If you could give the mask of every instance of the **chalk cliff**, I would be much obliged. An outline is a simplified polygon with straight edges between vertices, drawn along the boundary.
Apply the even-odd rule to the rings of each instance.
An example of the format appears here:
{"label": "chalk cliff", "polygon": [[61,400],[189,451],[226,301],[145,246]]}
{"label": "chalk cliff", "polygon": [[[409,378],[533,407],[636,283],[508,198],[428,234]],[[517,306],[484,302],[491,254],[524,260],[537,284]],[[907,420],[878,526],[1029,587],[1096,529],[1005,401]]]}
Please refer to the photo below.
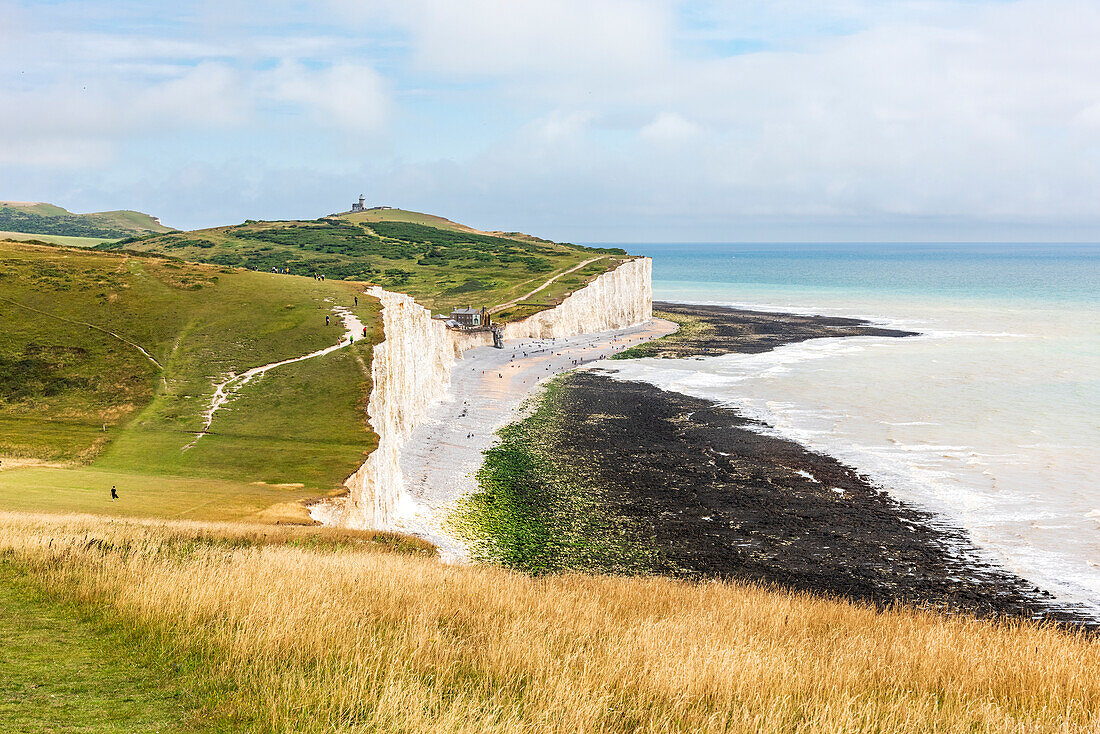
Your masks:
{"label": "chalk cliff", "polygon": [[600,276],[585,287],[573,293],[557,307],[537,313],[523,320],[507,324],[504,330],[505,339],[540,338],[555,338],[622,328],[646,321],[652,317],[652,289],[651,282],[652,262],[651,258],[639,258],[624,263],[614,270]]}
{"label": "chalk cliff", "polygon": [[[368,406],[369,421],[379,437],[378,447],[346,482],[348,496],[313,506],[312,516],[322,522],[356,528],[393,529],[399,517],[412,512],[411,499],[404,494],[399,459],[401,446],[430,408],[445,397],[455,363],[465,349],[491,344],[491,337],[484,333],[452,332],[409,296],[376,288],[369,292],[381,300],[385,340],[374,349],[371,367],[373,387]],[[505,340],[562,337],[627,327],[648,320],[652,314],[651,259],[641,258],[626,262],[566,298],[559,306],[505,326]]]}
{"label": "chalk cliff", "polygon": [[429,311],[416,303],[412,297],[375,287],[368,293],[380,299],[385,340],[374,347],[371,366],[372,390],[368,404],[369,422],[379,438],[378,445],[360,468],[344,482],[349,494],[342,500],[315,505],[311,510],[312,517],[325,523],[358,528],[390,529],[403,503],[409,500],[403,496],[399,456],[400,446],[423,417],[428,408],[443,398],[449,385],[451,369],[457,357],[451,334],[441,321],[432,319]]}

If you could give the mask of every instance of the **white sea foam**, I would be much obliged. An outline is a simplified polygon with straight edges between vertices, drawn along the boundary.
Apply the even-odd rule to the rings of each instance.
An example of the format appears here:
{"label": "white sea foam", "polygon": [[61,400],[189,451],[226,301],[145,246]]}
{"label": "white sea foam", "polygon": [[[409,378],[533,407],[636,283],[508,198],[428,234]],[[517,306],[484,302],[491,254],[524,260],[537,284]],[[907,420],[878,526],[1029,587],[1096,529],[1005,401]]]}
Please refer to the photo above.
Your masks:
{"label": "white sea foam", "polygon": [[1100,530],[1097,482],[1100,465],[1100,311],[1009,310],[997,304],[945,301],[925,305],[865,299],[848,303],[706,302],[765,311],[782,311],[871,318],[875,323],[922,332],[920,337],[901,339],[866,337],[817,339],[754,355],[728,355],[688,360],[647,359],[609,363],[620,379],[634,379],[727,405],[760,422],[755,430],[789,439],[833,456],[872,478],[900,499],[925,508],[968,530],[976,543],[1010,570],[1022,574],[1065,600],[1088,604],[1100,612]]}

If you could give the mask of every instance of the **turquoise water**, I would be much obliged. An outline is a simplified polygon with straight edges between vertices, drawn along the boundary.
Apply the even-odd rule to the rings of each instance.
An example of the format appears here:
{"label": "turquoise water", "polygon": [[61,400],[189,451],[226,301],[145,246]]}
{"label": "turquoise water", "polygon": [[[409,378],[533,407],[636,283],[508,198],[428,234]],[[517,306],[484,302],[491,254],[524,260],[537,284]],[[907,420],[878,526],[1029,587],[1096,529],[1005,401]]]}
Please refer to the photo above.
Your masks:
{"label": "turquoise water", "polygon": [[739,292],[768,292],[793,288],[806,291],[879,293],[884,296],[917,296],[1071,303],[1097,303],[1100,299],[1100,245],[1084,244],[1061,245],[825,244],[761,245],[747,244],[652,244],[627,246],[629,251],[654,257],[654,284],[672,290],[691,283],[702,292],[722,292],[735,285]]}
{"label": "turquoise water", "polygon": [[1068,600],[1100,607],[1100,307],[1100,245],[756,245],[627,245],[654,260],[654,299],[860,317],[921,332],[917,339],[858,338],[816,340],[763,354],[684,360],[639,360],[620,367],[620,376],[726,403],[765,422],[773,432],[832,455],[866,473],[900,499],[919,505],[966,529],[990,557]]}

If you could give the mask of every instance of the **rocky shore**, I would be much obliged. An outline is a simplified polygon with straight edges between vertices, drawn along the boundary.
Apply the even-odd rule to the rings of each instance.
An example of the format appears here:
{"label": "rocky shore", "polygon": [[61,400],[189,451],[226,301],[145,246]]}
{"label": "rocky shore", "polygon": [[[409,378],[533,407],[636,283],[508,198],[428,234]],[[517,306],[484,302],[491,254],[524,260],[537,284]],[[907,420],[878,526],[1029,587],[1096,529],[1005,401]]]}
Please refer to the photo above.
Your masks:
{"label": "rocky shore", "polygon": [[656,357],[681,358],[701,355],[714,356],[729,353],[762,353],[783,345],[817,338],[859,336],[898,337],[916,336],[916,333],[881,327],[857,319],[742,310],[716,306],[680,304],[654,301],[654,314],[677,322],[681,328],[676,334],[635,347],[618,358]]}
{"label": "rocky shore", "polygon": [[[472,520],[490,518],[505,531],[482,533],[478,547],[484,557],[531,571],[581,570],[620,573],[656,573],[691,579],[726,579],[773,585],[880,605],[905,604],[983,615],[1007,615],[1089,623],[1072,609],[1058,608],[1034,585],[986,561],[961,529],[896,500],[848,466],[787,440],[760,433],[761,426],[728,408],[645,384],[618,380],[597,368],[560,377],[536,413],[504,432],[501,446],[488,454]],[[854,320],[766,313],[655,303],[655,314],[681,322],[681,332],[629,350],[628,354],[683,356],[765,351],[786,343],[827,336],[868,335],[900,337],[912,335]]]}

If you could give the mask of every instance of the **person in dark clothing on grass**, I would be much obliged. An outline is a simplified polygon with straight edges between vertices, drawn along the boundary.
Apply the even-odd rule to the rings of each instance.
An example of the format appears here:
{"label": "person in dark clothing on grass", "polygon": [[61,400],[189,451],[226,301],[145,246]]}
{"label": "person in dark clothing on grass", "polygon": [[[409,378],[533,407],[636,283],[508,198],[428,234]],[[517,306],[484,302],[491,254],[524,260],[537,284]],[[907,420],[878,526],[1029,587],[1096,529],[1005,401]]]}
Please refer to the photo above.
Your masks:
{"label": "person in dark clothing on grass", "polygon": [[111,495],[112,501],[117,500],[119,497],[116,488],[117,487],[113,485],[111,489]]}

